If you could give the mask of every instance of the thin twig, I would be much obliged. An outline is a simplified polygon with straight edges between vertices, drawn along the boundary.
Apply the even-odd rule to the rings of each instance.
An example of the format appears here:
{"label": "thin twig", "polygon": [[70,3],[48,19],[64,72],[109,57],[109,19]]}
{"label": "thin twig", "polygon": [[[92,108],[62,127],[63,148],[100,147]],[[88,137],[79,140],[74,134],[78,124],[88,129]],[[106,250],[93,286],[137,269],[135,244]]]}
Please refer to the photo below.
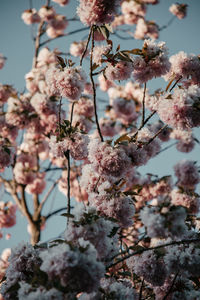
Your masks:
{"label": "thin twig", "polygon": [[70,150],[68,150],[64,152],[64,154],[67,159],[67,215],[68,213],[67,221],[67,225],[69,221],[70,210],[71,212],[71,206],[70,191]]}
{"label": "thin twig", "polygon": [[71,108],[70,121],[70,128],[72,126],[73,118],[74,107],[76,102],[73,102]]}
{"label": "thin twig", "polygon": [[180,76],[176,81],[172,87],[171,86],[170,93],[172,91],[177,84],[182,78],[182,76]]}
{"label": "thin twig", "polygon": [[60,97],[59,106],[58,118],[59,126],[59,134],[61,134],[61,111],[62,101],[62,97]]}
{"label": "thin twig", "polygon": [[93,76],[99,75],[101,73],[106,70],[106,67],[104,68],[99,71],[95,73],[93,73]]}
{"label": "thin twig", "polygon": [[66,207],[65,207],[58,209],[48,214],[45,218],[45,220],[49,219],[49,218],[62,211],[66,210]]}
{"label": "thin twig", "polygon": [[132,137],[133,140],[137,135],[140,130],[145,126],[143,125],[147,125],[146,124],[152,117],[156,112],[157,111],[153,111],[146,119],[143,124],[141,124],[139,128],[137,130]]}
{"label": "thin twig", "polygon": [[142,281],[139,294],[139,300],[142,300],[142,291],[144,283],[144,279],[142,279]]}
{"label": "thin twig", "polygon": [[91,29],[92,31],[92,43],[91,47],[90,64],[90,77],[92,85],[93,93],[93,99],[94,107],[95,119],[97,127],[97,130],[99,134],[99,136],[102,142],[104,141],[99,124],[98,119],[96,103],[96,93],[95,84],[93,78],[92,70],[93,62],[93,57],[94,41],[94,32],[93,25]]}
{"label": "thin twig", "polygon": [[92,32],[92,28],[91,26],[89,33],[87,41],[86,46],[80,60],[80,66],[82,66],[83,59],[87,51],[91,36]]}
{"label": "thin twig", "polygon": [[173,22],[176,18],[176,16],[173,16],[168,22],[167,24],[162,26],[162,27],[159,28],[159,31],[161,31],[165,29],[173,23]]}
{"label": "thin twig", "polygon": [[166,300],[169,295],[172,291],[174,285],[179,272],[177,272],[173,279],[172,283],[169,289],[166,294],[163,298],[162,300]]}
{"label": "thin twig", "polygon": [[119,38],[123,40],[132,40],[135,39],[131,36],[132,37],[125,37],[120,35],[116,32],[112,33]]}
{"label": "thin twig", "polygon": [[57,179],[49,189],[40,203],[38,207],[38,213],[40,213],[44,205],[51,193],[53,191],[57,184],[60,178],[58,179]]}
{"label": "thin twig", "polygon": [[145,101],[146,87],[146,81],[144,84],[143,98],[142,103],[142,118],[140,127],[142,128],[144,126],[145,118]]}
{"label": "thin twig", "polygon": [[40,42],[40,47],[41,47],[50,42],[54,40],[62,37],[67,36],[78,33],[84,31],[88,30],[90,27],[84,27],[86,28],[81,28],[70,32],[65,34],[62,34],[54,38],[52,38],[48,39],[41,43]]}
{"label": "thin twig", "polygon": [[157,155],[163,152],[176,145],[178,143],[176,142],[172,143],[171,145],[167,146],[159,151],[157,154]]}
{"label": "thin twig", "polygon": [[149,145],[162,131],[168,127],[167,123],[166,125],[165,125],[161,128],[159,129],[161,130],[157,130],[159,131],[148,141],[146,145]]}

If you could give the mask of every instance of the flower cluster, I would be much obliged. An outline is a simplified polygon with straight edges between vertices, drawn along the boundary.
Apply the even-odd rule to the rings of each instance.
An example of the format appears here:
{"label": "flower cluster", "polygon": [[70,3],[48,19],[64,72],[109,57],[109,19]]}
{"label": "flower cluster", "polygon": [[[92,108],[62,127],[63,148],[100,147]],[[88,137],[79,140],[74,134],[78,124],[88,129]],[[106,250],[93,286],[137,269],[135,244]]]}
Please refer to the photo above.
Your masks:
{"label": "flower cluster", "polygon": [[66,67],[62,70],[58,68],[53,68],[49,69],[46,75],[46,80],[50,90],[53,95],[59,95],[63,97],[67,98],[72,101],[75,101],[79,99],[84,89],[84,85],[86,81],[86,75],[82,68],[80,67],[72,68],[74,67]]}
{"label": "flower cluster", "polygon": [[117,0],[110,1],[108,0],[91,0],[93,1],[87,0],[79,0],[80,2],[79,6],[77,9],[77,14],[79,15],[81,22],[88,26],[95,25],[101,25],[105,23],[110,23],[114,18],[115,13],[116,15],[118,4],[119,6],[119,1]]}

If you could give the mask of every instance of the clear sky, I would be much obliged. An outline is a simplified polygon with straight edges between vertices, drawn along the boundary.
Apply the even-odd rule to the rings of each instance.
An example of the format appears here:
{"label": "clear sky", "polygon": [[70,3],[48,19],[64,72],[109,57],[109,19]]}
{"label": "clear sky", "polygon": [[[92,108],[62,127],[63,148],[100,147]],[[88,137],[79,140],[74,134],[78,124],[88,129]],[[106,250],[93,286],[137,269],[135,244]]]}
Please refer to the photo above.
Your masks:
{"label": "clear sky", "polygon": [[[25,25],[21,19],[21,15],[24,10],[29,8],[29,0],[0,0],[0,35],[1,39],[0,46],[0,53],[3,53],[7,58],[6,64],[4,69],[0,70],[0,82],[4,84],[12,84],[21,93],[25,87],[24,75],[31,70],[34,48],[31,38],[31,30],[29,26]],[[161,32],[159,40],[165,41],[169,49],[170,55],[177,53],[182,50],[188,53],[200,54],[200,19],[199,15],[200,9],[200,0],[189,0],[182,2],[188,4],[188,14],[186,18],[182,20],[175,19],[172,25]],[[146,167],[141,168],[142,171],[161,175],[168,175],[173,173],[173,165],[179,160],[186,158],[194,160],[199,160],[200,146],[196,144],[196,148],[188,155],[178,152],[173,149],[168,150],[149,162]],[[149,5],[148,12],[146,18],[148,20],[154,20],[160,26],[165,25],[171,19],[172,15],[168,10],[170,5],[176,1],[168,0],[160,0],[160,4],[153,6]],[[26,220],[18,213],[17,226],[4,231],[4,233],[12,233],[11,240],[0,239],[0,252],[4,248],[14,245],[19,241],[29,239],[26,229]],[[49,222],[42,236],[42,240],[47,240],[54,237],[60,233],[65,226],[65,218],[58,216],[54,216]],[[57,48],[64,52],[68,52],[71,41],[80,40],[87,34],[87,30],[85,32],[57,40],[49,44],[49,49]],[[77,0],[70,0],[70,4],[62,9],[54,3],[56,10],[68,18],[72,18],[76,14]],[[128,41],[120,40],[115,42],[121,45],[121,49],[130,49],[137,48],[142,46],[142,41],[136,41],[133,39]],[[150,90],[155,90],[166,85],[165,80],[154,80],[147,84]],[[60,193],[57,194],[54,208],[63,206],[65,200]],[[67,32],[84,26],[78,22],[71,22],[70,26],[66,29]],[[32,0],[33,6],[37,9],[46,2],[39,0]],[[195,133],[196,137],[200,139],[200,131],[196,128]],[[107,95],[100,95],[108,99]]]}

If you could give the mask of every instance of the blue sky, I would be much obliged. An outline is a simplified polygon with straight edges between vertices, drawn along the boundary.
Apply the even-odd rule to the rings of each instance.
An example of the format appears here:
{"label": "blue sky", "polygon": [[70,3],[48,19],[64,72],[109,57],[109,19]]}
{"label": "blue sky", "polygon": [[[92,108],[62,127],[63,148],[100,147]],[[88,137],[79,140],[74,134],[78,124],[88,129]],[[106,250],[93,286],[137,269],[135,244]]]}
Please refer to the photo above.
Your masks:
{"label": "blue sky", "polygon": [[[29,26],[25,25],[21,19],[21,15],[24,10],[29,8],[29,0],[20,0],[16,1],[10,0],[0,0],[0,38],[1,36],[0,50],[7,58],[6,64],[4,69],[0,70],[0,82],[4,84],[12,84],[21,93],[25,87],[24,75],[30,71],[32,63],[32,58],[34,51],[33,41],[31,39],[31,30]],[[188,5],[188,14],[186,18],[182,20],[175,19],[172,25],[161,32],[159,40],[165,42],[169,49],[170,56],[182,50],[188,53],[200,54],[200,36],[199,32],[200,26],[200,20],[199,16],[200,8],[200,0],[189,0],[184,2]],[[172,148],[161,154],[150,162],[147,166],[142,168],[142,172],[148,172],[161,175],[168,175],[173,172],[172,167],[179,160],[186,158],[198,161],[200,146],[196,145],[196,149],[187,155],[176,151]],[[149,6],[148,12],[146,18],[148,20],[155,20],[159,26],[165,25],[170,20],[172,16],[168,9],[174,1],[168,0],[161,0],[159,5]],[[17,226],[3,232],[12,234],[11,240],[7,241],[4,239],[0,239],[0,253],[3,248],[13,246],[19,241],[29,239],[26,229],[26,220],[18,213]],[[65,228],[65,217],[56,216],[49,221],[42,237],[42,241],[56,236]],[[49,49],[57,48],[64,52],[68,52],[71,41],[80,40],[88,33],[86,32],[57,40],[49,44]],[[75,14],[78,1],[74,0],[70,0],[70,4],[62,9],[54,3],[56,10],[68,18],[72,18]],[[121,45],[121,49],[130,49],[137,48],[142,46],[142,41],[136,41],[133,39],[128,41],[120,40],[114,42]],[[148,85],[151,91],[166,85],[165,80],[152,80]],[[60,207],[66,202],[59,192],[56,197],[55,207]],[[71,22],[70,26],[67,28],[66,32],[82,27],[83,25],[78,22]],[[33,6],[37,9],[46,2],[39,0],[32,0]],[[196,137],[200,138],[199,128],[195,132]],[[107,95],[100,94],[107,99]]]}

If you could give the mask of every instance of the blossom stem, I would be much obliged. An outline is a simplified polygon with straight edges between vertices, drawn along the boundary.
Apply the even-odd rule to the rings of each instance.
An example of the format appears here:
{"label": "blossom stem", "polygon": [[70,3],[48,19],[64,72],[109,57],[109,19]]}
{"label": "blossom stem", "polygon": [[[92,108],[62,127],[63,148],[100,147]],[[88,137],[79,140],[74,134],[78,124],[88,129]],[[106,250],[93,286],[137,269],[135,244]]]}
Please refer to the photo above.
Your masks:
{"label": "blossom stem", "polygon": [[91,26],[87,41],[85,48],[80,60],[80,66],[82,66],[83,59],[87,51],[88,47],[91,37],[93,29]]}
{"label": "blossom stem", "polygon": [[143,98],[142,103],[142,118],[140,127],[142,128],[144,126],[145,118],[145,101],[146,87],[146,83],[145,81],[144,86]]}
{"label": "blossom stem", "polygon": [[73,102],[72,104],[70,118],[70,128],[72,126],[73,118],[74,106],[76,102]]}
{"label": "blossom stem", "polygon": [[99,136],[102,142],[104,141],[100,128],[98,120],[97,110],[96,103],[96,90],[93,78],[92,66],[93,64],[93,57],[94,41],[94,29],[92,25],[91,29],[92,33],[92,43],[91,47],[90,64],[90,77],[92,85],[93,93],[93,99],[94,107],[95,119]]}
{"label": "blossom stem", "polygon": [[133,140],[137,135],[138,133],[144,126],[152,117],[156,112],[157,111],[153,111],[146,119],[143,124],[141,124],[139,128],[137,130],[132,137]]}
{"label": "blossom stem", "polygon": [[[69,215],[70,214],[71,208],[70,190],[70,150],[67,150],[64,154],[67,159],[67,214]],[[69,221],[69,216],[68,216],[67,219],[67,224]]]}
{"label": "blossom stem", "polygon": [[177,84],[182,78],[182,76],[180,76],[176,81],[172,87],[171,86],[170,93],[172,91]]}

